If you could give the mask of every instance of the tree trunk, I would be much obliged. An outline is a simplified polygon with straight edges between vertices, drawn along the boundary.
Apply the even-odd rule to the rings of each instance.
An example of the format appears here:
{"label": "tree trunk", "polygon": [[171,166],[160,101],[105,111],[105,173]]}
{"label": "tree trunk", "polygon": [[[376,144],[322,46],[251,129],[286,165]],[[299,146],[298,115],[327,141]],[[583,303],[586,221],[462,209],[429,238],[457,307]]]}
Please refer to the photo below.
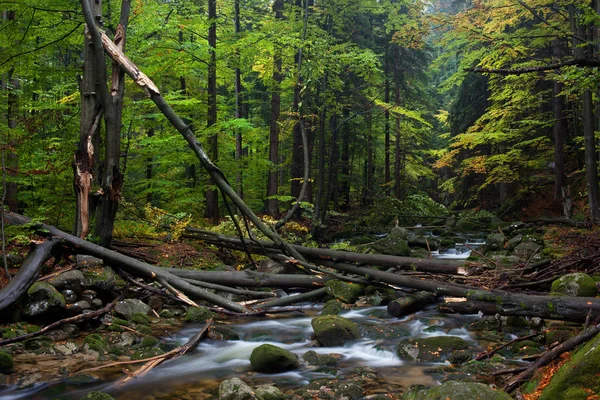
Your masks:
{"label": "tree trunk", "polygon": [[[124,92],[124,72],[117,63],[113,62],[112,67],[112,85],[109,96],[105,101],[110,103],[105,112],[106,130],[106,142],[103,175],[100,182],[102,191],[99,201],[96,218],[96,232],[101,246],[109,247],[111,240],[124,177],[120,170],[122,113]],[[130,0],[123,0],[121,4],[120,22],[117,28],[114,41],[121,51],[125,51],[126,33],[128,24],[130,8]]]}
{"label": "tree trunk", "polygon": [[[236,189],[240,198],[244,199],[243,192],[243,176],[241,162],[243,154],[242,132],[238,129],[235,134],[235,140],[236,144],[235,151],[235,158],[237,166],[236,179]],[[235,83],[235,119],[244,118],[244,113],[242,107],[242,90],[241,71],[239,66],[240,62],[239,54],[236,54]],[[235,0],[234,4],[235,36],[238,37],[241,31],[240,22],[240,0]]]}
{"label": "tree trunk", "polygon": [[[321,99],[321,107],[319,115],[319,125],[318,166],[317,182],[318,182],[317,196],[315,204],[315,215],[323,221],[325,220],[324,214],[326,213],[326,205],[324,202],[328,201],[324,199],[325,183],[325,151],[326,147],[325,142],[327,108],[326,103],[327,81],[327,73],[323,78],[321,86],[318,90],[318,94]],[[321,212],[322,208],[324,208],[325,212]]]}
{"label": "tree trunk", "polygon": [[593,103],[592,94],[590,90],[585,90],[582,100],[583,104],[583,122],[584,132],[585,154],[586,175],[587,181],[589,210],[592,223],[596,224],[600,224],[600,199],[598,175],[598,159],[596,149],[596,145],[594,124]]}
{"label": "tree trunk", "polygon": [[[267,195],[267,213],[272,216],[278,215],[279,211],[278,199],[273,198],[269,198],[278,194],[278,172],[277,167],[279,160],[279,136],[280,102],[280,88],[283,77],[281,72],[282,66],[281,49],[277,49],[274,57],[273,84],[273,90],[271,100],[271,115],[269,141],[269,161],[273,164],[268,174]],[[273,4],[273,9],[276,19],[283,19],[283,0],[276,0]]]}
{"label": "tree trunk", "polygon": [[[208,16],[210,24],[208,30],[208,43],[210,50],[210,55],[208,67],[208,80],[207,84],[208,90],[208,108],[207,127],[209,128],[217,123],[217,96],[216,47],[217,43],[216,30],[216,20],[217,16],[216,7],[216,0],[208,0]],[[208,182],[209,187],[206,193],[206,217],[210,219],[214,225],[217,225],[219,220],[218,191],[214,188],[215,182],[211,177]],[[211,157],[214,162],[218,161],[218,135],[214,134],[210,140]]]}
{"label": "tree trunk", "polygon": [[432,304],[436,301],[436,296],[430,292],[420,291],[415,293],[406,295],[406,296],[390,302],[387,306],[387,310],[389,314],[395,317],[401,317],[418,311],[426,307],[427,305]]}
{"label": "tree trunk", "polygon": [[[402,193],[401,180],[401,154],[400,137],[401,139],[400,130],[400,118],[397,114],[395,117],[395,155],[394,174],[395,180],[394,191],[396,198],[401,198]],[[395,91],[395,105],[400,106],[401,102],[400,97],[401,74],[400,73],[400,56],[399,45],[394,45],[394,69]]]}
{"label": "tree trunk", "polygon": [[[18,211],[18,187],[16,182],[12,180],[17,176],[19,167],[19,161],[17,153],[10,148],[16,144],[16,140],[9,135],[9,141],[5,144],[7,149],[6,154],[6,159],[3,174],[6,170],[6,175],[12,179],[6,181],[5,185],[4,202],[10,211]],[[7,108],[7,118],[8,128],[12,130],[17,127],[17,123],[18,95],[14,92],[20,88],[19,80],[14,75],[14,68],[12,68],[8,75],[6,90],[8,91]],[[14,18],[14,13],[9,13],[9,20]]]}
{"label": "tree trunk", "polygon": [[350,136],[351,132],[347,130],[343,132],[342,141],[341,169],[340,200],[340,211],[347,211],[350,205],[350,140]]}
{"label": "tree trunk", "polygon": [[384,173],[385,193],[389,196],[391,192],[390,181],[391,183],[390,147],[390,114],[389,110],[390,94],[389,64],[389,60],[386,51],[385,65],[384,69],[384,73],[386,77],[385,82],[385,96],[384,100],[386,104],[385,117],[385,137],[384,150],[385,154],[384,169]]}

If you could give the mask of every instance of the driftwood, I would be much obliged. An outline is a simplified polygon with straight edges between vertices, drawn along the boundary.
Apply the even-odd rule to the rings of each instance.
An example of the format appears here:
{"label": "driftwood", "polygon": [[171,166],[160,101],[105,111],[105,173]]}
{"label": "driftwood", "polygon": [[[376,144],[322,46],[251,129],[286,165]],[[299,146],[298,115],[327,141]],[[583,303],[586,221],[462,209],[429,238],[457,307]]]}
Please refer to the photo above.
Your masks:
{"label": "driftwood", "polygon": [[54,246],[58,244],[60,240],[52,238],[40,244],[35,245],[22,264],[18,272],[10,281],[7,285],[0,290],[0,311],[4,310],[17,302],[20,298],[28,289],[34,281],[42,268],[44,263],[49,257]]}
{"label": "driftwood", "polygon": [[[325,260],[378,266],[433,273],[455,274],[464,275],[466,271],[461,262],[445,260],[435,260],[376,254],[366,254],[300,246],[301,245],[291,245],[295,250],[307,259],[317,262]],[[216,234],[213,232],[190,228],[186,230],[190,237],[200,239],[207,243],[235,249],[241,250],[243,245],[240,239],[224,235]],[[277,254],[280,250],[271,243],[262,241],[255,241],[245,244],[251,251],[257,254],[270,255]]]}
{"label": "driftwood", "polygon": [[387,310],[389,314],[395,317],[400,317],[420,310],[436,301],[436,297],[434,293],[423,291],[419,291],[412,294],[407,295],[403,297],[395,300],[387,304]]}
{"label": "driftwood", "polygon": [[[246,308],[221,296],[216,295],[206,290],[192,285],[180,278],[162,269],[113,251],[64,232],[52,226],[40,223],[39,227],[44,231],[63,239],[64,243],[68,245],[77,251],[94,256],[101,259],[109,265],[117,266],[129,273],[136,276],[157,281],[162,280],[188,295],[220,306],[231,311],[243,313],[248,311]],[[19,214],[10,212],[4,214],[5,219],[8,223],[20,225],[30,222],[30,219]]]}

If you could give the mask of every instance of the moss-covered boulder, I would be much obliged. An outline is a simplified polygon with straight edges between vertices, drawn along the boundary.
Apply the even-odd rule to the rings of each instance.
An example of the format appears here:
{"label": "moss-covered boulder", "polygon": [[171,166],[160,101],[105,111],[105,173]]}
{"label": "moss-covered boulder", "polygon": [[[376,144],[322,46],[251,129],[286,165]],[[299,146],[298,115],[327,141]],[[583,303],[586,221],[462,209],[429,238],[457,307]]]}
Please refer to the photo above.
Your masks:
{"label": "moss-covered boulder", "polygon": [[296,369],[300,366],[297,357],[289,351],[274,345],[264,344],[253,349],[250,358],[250,362],[253,370],[260,372],[281,372]]}
{"label": "moss-covered boulder", "polygon": [[127,320],[132,320],[136,314],[142,314],[146,315],[151,312],[151,308],[139,299],[125,299],[116,303],[114,310],[116,314],[121,316]]}
{"label": "moss-covered boulder", "polygon": [[53,286],[44,282],[36,282],[27,291],[28,298],[23,311],[24,314],[31,317],[54,312],[64,309],[66,301],[63,295]]}
{"label": "moss-covered boulder", "polygon": [[444,382],[441,386],[433,388],[410,391],[403,396],[403,400],[512,400],[511,396],[501,390],[493,389],[487,385],[479,383],[454,381]]}
{"label": "moss-covered boulder", "polygon": [[94,391],[95,392],[91,392],[80,398],[80,400],[114,400],[114,398],[108,394],[104,392]]}
{"label": "moss-covered boulder", "polygon": [[270,385],[263,385],[256,387],[254,392],[260,400],[284,400],[284,396],[280,389],[274,386]]}
{"label": "moss-covered boulder", "polygon": [[551,290],[553,294],[562,295],[584,297],[595,297],[598,292],[594,279],[588,275],[583,273],[574,273],[570,274],[564,275],[552,283]]}
{"label": "moss-covered boulder", "polygon": [[399,256],[406,256],[410,255],[411,250],[406,239],[407,239],[408,235],[404,232],[403,228],[394,228],[390,234],[390,235],[371,244],[368,246],[373,250],[378,253]]}
{"label": "moss-covered boulder", "polygon": [[226,326],[222,326],[216,325],[218,326],[212,326],[207,335],[210,339],[215,340],[240,340],[240,336],[238,332],[233,329]]}
{"label": "moss-covered boulder", "polygon": [[233,378],[223,381],[219,386],[219,400],[256,400],[258,399],[253,392],[252,388],[242,380],[238,378]]}
{"label": "moss-covered boulder", "polygon": [[74,269],[62,273],[50,279],[48,282],[50,284],[60,291],[65,290],[71,290],[76,293],[80,293],[84,285],[84,276],[82,272],[78,270]]}
{"label": "moss-covered boulder", "polygon": [[9,374],[13,372],[14,370],[14,362],[12,356],[6,352],[0,351],[0,374]]}
{"label": "moss-covered boulder", "polygon": [[88,349],[95,351],[101,354],[103,354],[108,351],[109,347],[107,343],[104,339],[100,334],[93,333],[86,336],[84,340],[84,346],[87,346]]}
{"label": "moss-covered boulder", "polygon": [[186,312],[184,319],[184,321],[194,323],[202,323],[214,317],[215,313],[214,313],[205,307],[189,307]]}
{"label": "moss-covered boulder", "polygon": [[402,360],[422,362],[441,362],[446,361],[456,350],[465,350],[469,348],[468,343],[461,338],[453,336],[437,336],[428,338],[408,339],[401,340],[397,347],[397,354]]}
{"label": "moss-covered boulder", "polygon": [[311,322],[315,335],[319,343],[324,346],[341,346],[350,341],[355,340],[360,338],[358,327],[353,321],[339,316],[325,315],[314,318]]}
{"label": "moss-covered boulder", "polygon": [[326,282],[326,289],[328,294],[332,297],[344,303],[349,304],[353,304],[357,301],[360,296],[364,294],[364,289],[362,285],[354,283],[345,282],[338,280],[330,280]]}
{"label": "moss-covered boulder", "polygon": [[337,315],[341,313],[342,309],[342,304],[339,300],[335,299],[334,299],[327,301],[324,305],[321,311],[321,315]]}
{"label": "moss-covered boulder", "polygon": [[600,334],[596,337],[574,353],[569,361],[562,366],[553,376],[550,382],[542,392],[538,400],[583,400],[600,397],[600,379],[598,379],[598,371],[600,371]]}
{"label": "moss-covered boulder", "polygon": [[83,268],[82,272],[84,276],[84,283],[86,287],[92,289],[101,291],[106,292],[110,291],[114,289],[117,281],[116,276],[112,268],[101,265],[94,265],[96,266]]}
{"label": "moss-covered boulder", "polygon": [[514,255],[522,259],[527,260],[536,254],[540,255],[539,254],[542,249],[543,249],[543,245],[539,243],[533,238],[525,238],[522,242],[515,247],[513,251]]}

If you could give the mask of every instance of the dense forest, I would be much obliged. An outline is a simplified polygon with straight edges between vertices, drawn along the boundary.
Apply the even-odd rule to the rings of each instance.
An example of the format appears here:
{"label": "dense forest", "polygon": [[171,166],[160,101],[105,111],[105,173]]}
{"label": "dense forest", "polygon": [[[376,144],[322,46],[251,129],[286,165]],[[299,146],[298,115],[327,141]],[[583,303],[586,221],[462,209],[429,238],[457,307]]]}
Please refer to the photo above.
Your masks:
{"label": "dense forest", "polygon": [[[600,192],[598,167],[600,150],[600,2],[549,0],[180,0],[11,0],[0,3],[0,122],[2,267],[0,286],[0,336],[0,387],[28,386],[3,377],[9,357],[27,356],[22,347],[9,347],[65,324],[112,334],[129,330],[139,337],[114,352],[86,333],[82,347],[118,361],[128,347],[157,339],[139,359],[159,358],[126,378],[140,377],[163,361],[191,352],[202,339],[227,340],[212,319],[304,311],[285,307],[317,299],[336,300],[337,314],[353,307],[387,305],[388,316],[450,320],[426,313],[434,302],[441,313],[485,316],[498,336],[477,336],[478,345],[503,342],[515,332],[544,354],[529,366],[518,364],[532,355],[517,352],[481,375],[509,375],[502,383],[505,392],[521,395],[518,388],[547,363],[555,368],[532,380],[530,393],[549,399],[573,383],[545,390],[563,353],[592,340],[600,331],[600,275]],[[453,348],[440,359],[414,357],[416,362],[449,362],[457,365],[494,359],[504,346],[475,356],[460,334],[442,342]],[[158,324],[181,327],[182,320],[207,324],[184,345],[159,350]],[[404,391],[408,385],[389,383],[387,398],[426,399],[438,394]],[[364,398],[379,393],[365,371],[358,395],[338,394],[311,398]],[[555,340],[541,339],[554,326],[543,319],[562,321],[572,330]],[[376,338],[367,328],[348,327],[329,336]],[[317,347],[348,346],[320,335],[318,317],[312,320]],[[135,312],[111,311],[127,297],[149,307]],[[394,343],[396,356],[410,360],[414,340],[411,344]],[[267,395],[228,397],[219,390],[219,399],[268,399]],[[449,398],[466,389],[446,387],[438,398]],[[583,386],[580,391],[597,397],[600,387]],[[113,281],[109,287],[89,277],[98,274]],[[582,291],[559,281],[571,275]],[[290,289],[302,292],[293,299],[278,292]],[[39,285],[44,285],[44,312],[40,311]],[[507,330],[510,318],[526,321]],[[361,295],[339,294],[340,285]],[[278,372],[256,366],[251,360],[254,372]],[[465,298],[459,306],[446,298]],[[292,354],[289,369],[299,368]],[[70,274],[69,285],[58,278]],[[132,395],[113,388],[123,398]],[[278,265],[276,274],[267,259]]]}

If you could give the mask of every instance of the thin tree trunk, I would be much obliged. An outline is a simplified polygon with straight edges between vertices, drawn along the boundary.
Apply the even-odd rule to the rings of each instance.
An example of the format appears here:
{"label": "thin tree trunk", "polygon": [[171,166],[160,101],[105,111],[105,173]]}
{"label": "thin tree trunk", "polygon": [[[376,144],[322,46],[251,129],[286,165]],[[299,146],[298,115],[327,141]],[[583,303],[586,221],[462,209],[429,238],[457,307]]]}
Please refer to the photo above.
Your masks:
{"label": "thin tree trunk", "polygon": [[[279,160],[279,132],[280,106],[281,102],[280,93],[280,88],[283,77],[281,72],[282,66],[281,49],[277,49],[274,57],[273,84],[274,85],[271,100],[271,115],[269,141],[269,161],[274,165],[268,174],[267,195],[267,213],[272,216],[279,214],[279,205],[277,198],[269,198],[278,194],[278,172],[277,167]],[[273,4],[273,10],[275,13],[275,18],[280,20],[283,19],[283,12],[284,0],[276,0]]]}
{"label": "thin tree trunk", "polygon": [[[210,55],[208,69],[208,110],[207,127],[209,128],[217,123],[217,96],[216,47],[217,43],[216,30],[216,19],[217,15],[216,10],[216,0],[208,0],[208,16],[210,24],[208,30],[208,43],[210,50]],[[214,186],[215,182],[211,177],[208,182],[209,187],[206,193],[206,217],[210,219],[213,224],[217,225],[219,220],[218,193]],[[218,135],[214,134],[210,140],[211,157],[214,162],[218,161]]]}
{"label": "thin tree trunk", "polygon": [[347,211],[350,205],[350,136],[350,130],[345,130],[342,135],[342,144],[341,167],[341,174],[340,203],[340,211]]}
{"label": "thin tree trunk", "polygon": [[390,114],[389,110],[390,92],[390,80],[388,76],[389,72],[389,60],[386,53],[385,65],[385,69],[384,73],[386,77],[385,82],[385,100],[386,105],[385,116],[385,142],[384,147],[385,155],[384,178],[385,188],[386,186],[385,193],[390,196],[391,191],[390,182],[391,182],[390,147]]}
{"label": "thin tree trunk", "polygon": [[[318,181],[317,196],[315,206],[315,213],[323,222],[327,207],[324,203],[328,200],[324,199],[325,183],[325,175],[326,177],[325,168],[325,152],[326,146],[325,141],[327,108],[326,103],[327,79],[327,74],[324,75],[319,92],[321,100],[321,107],[319,115],[319,135],[318,158],[318,168],[317,183]],[[326,210],[322,213],[322,208]]]}
{"label": "thin tree trunk", "polygon": [[[153,197],[151,189],[151,180],[153,176],[153,158],[154,157],[150,156],[146,158],[146,169],[147,189],[148,191],[146,195],[146,201],[149,205],[153,205]],[[147,132],[147,137],[151,139],[154,135],[154,128],[150,128]]]}
{"label": "thin tree trunk", "polygon": [[[238,129],[235,134],[235,140],[236,144],[235,151],[235,158],[237,166],[236,179],[236,189],[240,198],[244,199],[243,192],[243,169],[241,165],[241,161],[243,156],[243,140],[241,131]],[[236,119],[243,118],[242,94],[241,71],[239,66],[240,62],[239,55],[238,53],[236,58],[235,79],[235,115]],[[235,0],[234,5],[234,21],[235,19],[234,28],[236,37],[238,37],[241,31],[240,22],[240,0]]]}
{"label": "thin tree trunk", "polygon": [[[394,174],[395,180],[394,191],[396,198],[401,198],[402,193],[401,180],[401,149],[400,118],[397,114],[395,117],[395,155]],[[400,95],[401,75],[400,72],[400,56],[399,45],[394,45],[394,69],[395,91],[395,105],[400,106],[401,102]]]}
{"label": "thin tree trunk", "polygon": [[582,99],[583,105],[583,122],[584,132],[585,154],[586,175],[587,181],[589,210],[592,223],[596,224],[600,223],[600,200],[598,176],[598,159],[596,149],[596,145],[594,124],[593,101],[591,90],[586,90],[583,95]]}

